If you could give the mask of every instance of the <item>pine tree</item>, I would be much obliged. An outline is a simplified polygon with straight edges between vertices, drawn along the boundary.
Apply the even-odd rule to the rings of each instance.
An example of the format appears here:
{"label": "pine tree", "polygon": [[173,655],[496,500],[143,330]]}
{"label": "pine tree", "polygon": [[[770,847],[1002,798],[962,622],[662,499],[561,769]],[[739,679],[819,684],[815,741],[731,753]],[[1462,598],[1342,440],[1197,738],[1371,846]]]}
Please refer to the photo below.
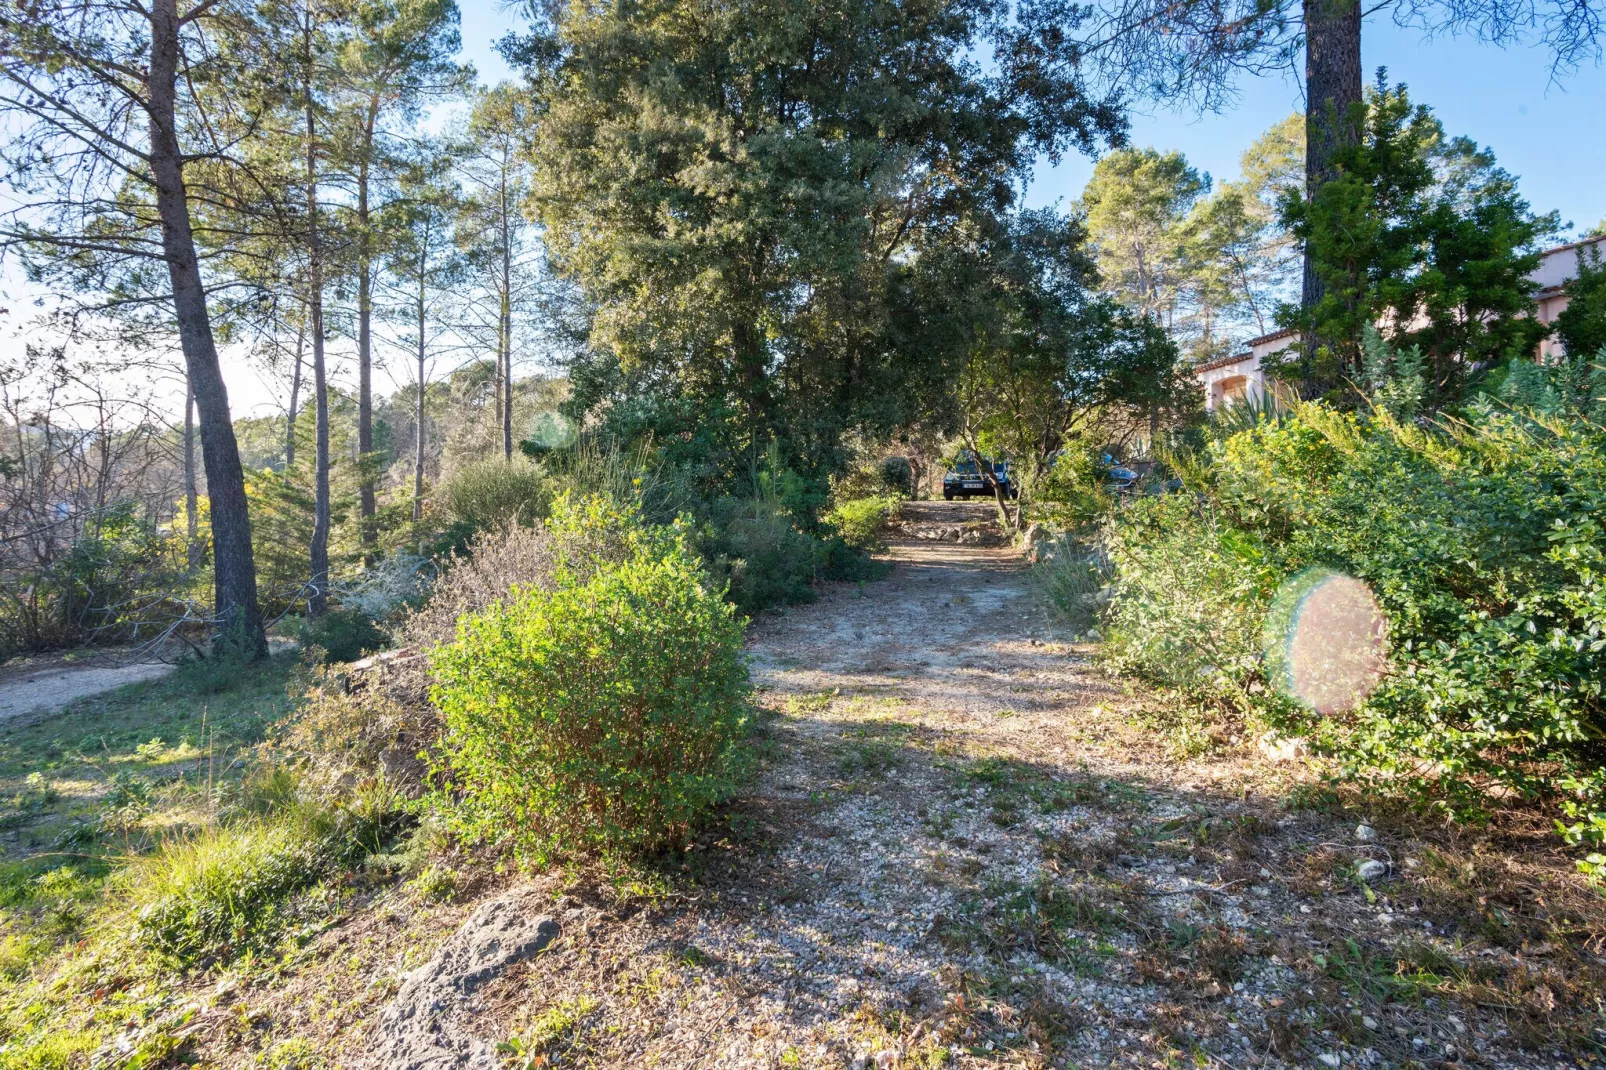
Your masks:
{"label": "pine tree", "polygon": [[250,123],[273,103],[276,85],[244,58],[261,50],[262,28],[253,9],[227,2],[159,0],[139,6],[86,0],[44,6],[9,0],[0,8],[0,117],[4,125],[5,181],[14,198],[0,237],[7,246],[21,247],[34,278],[60,280],[93,313],[133,318],[177,336],[194,398],[209,500],[214,567],[213,646],[260,657],[268,650],[260,614],[244,476],[219,360],[202,249],[227,245],[226,236],[209,233],[195,206],[231,196],[227,146],[200,116],[227,113],[234,123]]}

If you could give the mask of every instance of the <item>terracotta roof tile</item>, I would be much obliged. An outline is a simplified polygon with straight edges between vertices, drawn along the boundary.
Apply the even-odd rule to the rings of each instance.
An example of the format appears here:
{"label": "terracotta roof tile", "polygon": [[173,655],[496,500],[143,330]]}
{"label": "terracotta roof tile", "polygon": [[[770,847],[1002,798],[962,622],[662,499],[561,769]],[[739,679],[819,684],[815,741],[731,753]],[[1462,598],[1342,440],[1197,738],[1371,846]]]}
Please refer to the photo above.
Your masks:
{"label": "terracotta roof tile", "polygon": [[1251,359],[1255,355],[1251,352],[1243,352],[1238,354],[1221,357],[1193,365],[1191,371],[1195,373],[1211,370]]}

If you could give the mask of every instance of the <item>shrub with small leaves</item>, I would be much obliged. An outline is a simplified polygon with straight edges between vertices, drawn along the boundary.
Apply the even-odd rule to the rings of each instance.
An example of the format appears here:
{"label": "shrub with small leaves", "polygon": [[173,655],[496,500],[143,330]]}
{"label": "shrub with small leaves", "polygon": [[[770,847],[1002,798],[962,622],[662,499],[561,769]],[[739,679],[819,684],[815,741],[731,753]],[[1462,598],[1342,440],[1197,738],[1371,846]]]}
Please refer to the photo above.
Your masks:
{"label": "shrub with small leaves", "polygon": [[440,496],[444,499],[446,512],[453,522],[465,528],[467,533],[490,531],[512,524],[528,526],[539,523],[547,514],[553,496],[549,478],[540,467],[521,458],[512,461],[494,460],[477,462],[460,468],[446,480]]}
{"label": "shrub with small leaves", "polygon": [[899,506],[898,499],[888,496],[873,496],[842,501],[823,518],[826,525],[837,533],[849,547],[863,551],[875,551],[884,549],[882,534],[886,526],[896,514]]}
{"label": "shrub with small leaves", "polygon": [[387,644],[387,636],[376,623],[359,609],[351,606],[330,610],[318,617],[304,620],[296,630],[297,637],[302,644],[322,651],[321,660],[327,663],[342,663],[355,661],[367,654],[383,649]]}
{"label": "shrub with small leaves", "polygon": [[457,878],[454,871],[444,866],[432,863],[427,865],[410,883],[413,892],[421,899],[427,902],[443,902],[450,899],[457,891]]}
{"label": "shrub with small leaves", "polygon": [[549,526],[560,549],[552,588],[517,588],[506,600],[460,622],[457,641],[433,651],[434,697],[446,720],[444,780],[451,786],[438,797],[460,829],[474,839],[503,842],[537,861],[559,851],[636,852],[683,841],[699,815],[732,791],[740,773],[748,714],[748,679],[741,646],[742,626],[734,610],[710,584],[682,529],[649,526],[637,511],[601,499],[557,500]]}
{"label": "shrub with small leaves", "polygon": [[[1281,731],[1307,735],[1350,776],[1457,808],[1476,808],[1493,794],[1548,801],[1568,820],[1570,837],[1582,847],[1606,842],[1606,780],[1599,741],[1606,726],[1606,456],[1606,433],[1589,421],[1533,412],[1472,411],[1468,420],[1430,428],[1395,419],[1386,409],[1347,414],[1306,403],[1281,422],[1246,430],[1213,447],[1203,478],[1186,493],[1142,500],[1114,515],[1105,536],[1116,574],[1109,653],[1116,666],[1179,688],[1196,699],[1254,713]],[[1388,665],[1375,690],[1356,709],[1319,716],[1278,692],[1267,678],[1265,625],[1278,589],[1311,568],[1331,570],[1366,582],[1387,618]]]}

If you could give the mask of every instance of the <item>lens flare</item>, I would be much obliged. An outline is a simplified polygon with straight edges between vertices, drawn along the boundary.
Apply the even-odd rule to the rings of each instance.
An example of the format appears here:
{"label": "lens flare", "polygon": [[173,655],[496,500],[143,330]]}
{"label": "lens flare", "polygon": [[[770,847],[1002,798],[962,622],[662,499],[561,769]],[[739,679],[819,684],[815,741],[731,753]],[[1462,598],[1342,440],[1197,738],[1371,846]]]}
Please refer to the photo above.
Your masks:
{"label": "lens flare", "polygon": [[1372,692],[1387,668],[1386,616],[1369,587],[1357,578],[1314,568],[1294,577],[1280,588],[1267,621],[1266,644],[1268,675],[1281,691],[1319,713],[1330,714],[1353,710]]}

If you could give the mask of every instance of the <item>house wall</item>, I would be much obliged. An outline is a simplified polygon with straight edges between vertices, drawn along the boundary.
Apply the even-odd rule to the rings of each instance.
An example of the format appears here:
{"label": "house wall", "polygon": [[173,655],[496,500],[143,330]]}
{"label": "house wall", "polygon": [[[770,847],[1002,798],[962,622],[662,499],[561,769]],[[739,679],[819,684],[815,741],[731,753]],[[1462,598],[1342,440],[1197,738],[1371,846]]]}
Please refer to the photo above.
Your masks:
{"label": "house wall", "polygon": [[1226,402],[1240,398],[1251,401],[1257,401],[1266,391],[1266,381],[1262,366],[1263,359],[1287,348],[1297,340],[1297,333],[1290,331],[1280,331],[1251,340],[1246,351],[1229,362],[1208,366],[1195,372],[1195,379],[1203,387],[1206,411],[1212,411]]}
{"label": "house wall", "polygon": [[1264,378],[1259,366],[1259,358],[1247,353],[1241,360],[1195,373],[1195,378],[1203,387],[1206,410],[1212,411],[1227,401],[1230,396],[1235,394],[1246,398],[1259,396],[1264,388]]}
{"label": "house wall", "polygon": [[[1577,274],[1579,259],[1584,250],[1593,247],[1601,256],[1602,262],[1606,264],[1606,238],[1598,238],[1587,241],[1559,247],[1546,253],[1539,269],[1532,276],[1541,288],[1536,296],[1537,316],[1542,323],[1551,324],[1568,305],[1569,297],[1560,290],[1562,286]],[[1546,338],[1540,342],[1537,357],[1542,361],[1558,358],[1566,351],[1558,339]]]}
{"label": "house wall", "polygon": [[[1232,361],[1206,367],[1195,372],[1194,377],[1203,390],[1207,410],[1213,410],[1226,401],[1240,376],[1243,381],[1243,396],[1256,399],[1263,394],[1266,386],[1261,364],[1263,358],[1286,349],[1296,341],[1297,334],[1284,330],[1252,340],[1245,351]],[[1540,286],[1536,296],[1536,314],[1542,323],[1549,324],[1567,307],[1568,299],[1560,288],[1576,274],[1581,249],[1596,247],[1606,262],[1606,236],[1558,247],[1543,254],[1539,267],[1530,277]],[[1563,347],[1554,338],[1547,338],[1540,343],[1536,358],[1542,361],[1562,355]]]}

